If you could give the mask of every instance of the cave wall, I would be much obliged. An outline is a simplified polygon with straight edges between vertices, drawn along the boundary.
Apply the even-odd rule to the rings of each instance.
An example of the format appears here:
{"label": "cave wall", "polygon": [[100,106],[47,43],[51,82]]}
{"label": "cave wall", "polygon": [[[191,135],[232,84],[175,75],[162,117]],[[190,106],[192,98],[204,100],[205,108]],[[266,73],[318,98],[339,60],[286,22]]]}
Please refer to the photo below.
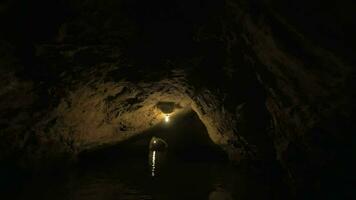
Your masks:
{"label": "cave wall", "polygon": [[[348,182],[350,173],[354,174],[351,169],[355,162],[351,155],[355,151],[353,142],[355,139],[352,133],[355,127],[352,122],[355,108],[353,104],[355,94],[352,89],[354,84],[354,60],[350,53],[354,51],[352,35],[355,31],[350,28],[355,24],[349,20],[353,17],[348,6],[356,6],[351,1],[345,1],[332,5],[319,1],[291,3],[282,3],[278,1],[266,1],[262,4],[250,4],[247,12],[235,12],[241,8],[241,3],[231,1],[229,5],[234,16],[240,16],[240,26],[243,30],[241,35],[247,46],[252,48],[253,53],[251,66],[256,70],[256,75],[266,91],[266,106],[272,118],[272,136],[277,158],[285,168],[290,179],[300,192],[315,194],[310,191],[319,191],[326,188],[345,192],[350,186]],[[335,183],[341,184],[336,187]]]}
{"label": "cave wall", "polygon": [[[23,32],[13,35],[7,33],[26,27],[9,25],[9,30],[2,35],[15,48],[14,55],[23,68],[13,71],[19,77],[33,82],[34,88],[30,94],[38,97],[26,114],[33,117],[33,121],[28,120],[30,125],[20,134],[22,138],[8,142],[18,146],[16,150],[34,158],[47,158],[59,154],[74,154],[84,149],[122,141],[158,123],[157,109],[153,108],[154,103],[167,100],[176,102],[185,107],[190,103],[208,128],[210,137],[230,154],[232,160],[240,160],[257,152],[256,145],[248,144],[244,137],[236,135],[238,119],[235,115],[247,108],[245,94],[250,92],[245,85],[258,83],[251,69],[242,76],[252,77],[236,82],[235,78],[219,67],[225,64],[225,44],[216,39],[214,33],[208,32],[208,38],[203,39],[197,34],[196,39],[192,38],[196,31],[201,32],[200,26],[209,26],[210,21],[215,21],[212,26],[220,26],[216,18],[222,12],[223,4],[216,2],[207,2],[202,9],[198,2],[175,2],[173,6],[165,3],[162,10],[155,3],[141,7],[142,1],[105,2],[61,1],[54,5],[47,5],[48,10],[43,11],[36,7],[44,2],[39,1],[26,9],[26,13],[15,18],[23,24],[28,17],[35,27],[25,36]],[[14,16],[11,12],[24,5],[16,2],[2,4],[10,10],[1,14],[5,16]],[[236,83],[243,92],[237,96],[227,94],[233,91]],[[51,25],[43,19],[44,15],[53,20]],[[270,153],[272,148],[269,143],[266,148]],[[196,16],[196,8],[203,16]],[[193,24],[185,24],[193,18]],[[142,118],[142,113],[147,114],[147,118]],[[229,80],[224,82],[225,76],[229,76]],[[250,93],[248,97],[253,98],[255,94]],[[202,41],[197,43],[193,40]]]}

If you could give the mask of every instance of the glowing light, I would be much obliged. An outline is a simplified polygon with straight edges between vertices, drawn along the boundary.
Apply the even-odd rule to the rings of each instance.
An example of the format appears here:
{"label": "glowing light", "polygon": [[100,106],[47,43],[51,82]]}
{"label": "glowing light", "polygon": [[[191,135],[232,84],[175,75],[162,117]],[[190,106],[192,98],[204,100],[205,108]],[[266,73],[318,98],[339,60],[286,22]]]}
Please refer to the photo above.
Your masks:
{"label": "glowing light", "polygon": [[165,116],[165,121],[167,124],[170,120],[169,116],[170,117],[167,113]]}
{"label": "glowing light", "polygon": [[156,159],[156,151],[153,151],[152,156],[152,167],[151,174],[153,178],[155,175],[155,169],[156,161],[155,163]]}

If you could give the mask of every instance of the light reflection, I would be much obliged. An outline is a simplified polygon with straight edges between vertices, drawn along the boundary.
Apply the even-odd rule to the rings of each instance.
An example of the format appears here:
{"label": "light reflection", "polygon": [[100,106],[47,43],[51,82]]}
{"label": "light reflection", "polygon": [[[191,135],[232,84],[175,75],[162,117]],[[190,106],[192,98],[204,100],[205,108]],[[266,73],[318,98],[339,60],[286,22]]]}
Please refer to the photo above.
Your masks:
{"label": "light reflection", "polygon": [[155,177],[159,175],[160,174],[162,165],[164,165],[167,149],[168,145],[163,139],[156,137],[152,137],[151,142],[150,140],[149,146],[148,163],[150,176]]}
{"label": "light reflection", "polygon": [[155,175],[156,160],[156,151],[153,151],[152,154],[152,159],[151,172],[151,176],[154,177]]}

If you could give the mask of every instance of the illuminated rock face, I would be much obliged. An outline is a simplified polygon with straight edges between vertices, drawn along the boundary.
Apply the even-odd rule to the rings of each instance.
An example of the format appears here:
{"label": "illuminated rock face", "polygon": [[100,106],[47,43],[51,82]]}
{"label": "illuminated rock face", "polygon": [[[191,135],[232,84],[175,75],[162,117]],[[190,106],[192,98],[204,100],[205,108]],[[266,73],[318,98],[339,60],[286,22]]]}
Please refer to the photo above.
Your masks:
{"label": "illuminated rock face", "polygon": [[[165,116],[157,106],[160,102],[174,102],[176,106],[173,115],[190,110],[195,111],[208,130],[210,138],[224,149],[232,160],[239,161],[243,159],[270,160],[279,159],[294,182],[299,183],[306,173],[320,176],[329,172],[318,170],[345,164],[354,150],[354,124],[352,120],[354,113],[354,52],[349,44],[354,36],[353,31],[341,31],[346,27],[353,27],[353,21],[334,10],[340,9],[353,16],[353,7],[346,4],[325,5],[325,12],[315,13],[311,2],[298,1],[291,6],[285,1],[246,1],[242,0],[206,1],[202,7],[198,1],[189,0],[177,1],[172,5],[159,1],[91,1],[67,1],[57,5],[43,1],[31,6],[31,17],[18,12],[16,3],[0,3],[1,20],[14,18],[16,26],[6,22],[0,36],[0,151],[0,159],[18,157],[25,160],[53,158],[58,155],[75,155],[82,151],[121,142],[163,122]],[[33,28],[17,27],[19,21],[29,18],[33,20]],[[49,12],[43,14],[42,6],[47,6]],[[297,10],[310,13],[303,17]],[[48,19],[54,23],[47,24]]]}
{"label": "illuminated rock face", "polygon": [[[55,120],[56,122],[50,131],[54,131],[51,135],[60,135],[64,141],[68,141],[69,146],[66,147],[71,151],[79,152],[85,149],[98,147],[102,145],[114,144],[118,142],[123,141],[158,124],[163,122],[164,118],[164,114],[157,108],[156,103],[163,101],[173,101],[180,105],[181,109],[176,109],[175,114],[181,112],[190,107],[191,100],[187,95],[173,88],[175,83],[177,87],[182,87],[178,79],[173,78],[170,80],[164,80],[146,83],[145,82],[135,83],[124,81],[101,83],[94,81],[91,87],[89,82],[84,82],[66,98],[61,101],[55,111],[51,113],[43,123],[47,125],[49,121]],[[41,126],[37,130],[43,130]]]}
{"label": "illuminated rock face", "polygon": [[[196,112],[206,127],[212,140],[226,150],[232,160],[239,160],[248,155],[247,141],[242,138],[236,137],[236,118],[226,111],[221,101],[213,93],[206,89],[200,95],[194,96],[195,88],[188,84],[187,76],[183,70],[171,71],[167,77],[160,80],[151,81],[134,82],[126,79],[115,81],[104,79],[110,76],[115,76],[114,72],[120,74],[121,70],[109,67],[90,71],[81,76],[86,77],[73,85],[73,90],[60,100],[57,106],[50,112],[33,128],[41,142],[43,146],[54,147],[70,154],[76,154],[82,151],[118,143],[130,138],[155,126],[165,123],[165,114],[159,106],[162,102],[174,102],[175,106],[174,111],[168,115],[172,117],[192,110]],[[240,140],[242,144],[238,147],[233,146]]]}

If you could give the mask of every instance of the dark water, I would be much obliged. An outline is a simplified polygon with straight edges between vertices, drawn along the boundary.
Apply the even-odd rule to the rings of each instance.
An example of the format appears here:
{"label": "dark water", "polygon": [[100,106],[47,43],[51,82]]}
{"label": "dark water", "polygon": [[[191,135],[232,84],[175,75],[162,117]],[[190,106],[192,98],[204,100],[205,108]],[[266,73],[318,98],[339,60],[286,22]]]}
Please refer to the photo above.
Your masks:
{"label": "dark water", "polygon": [[[195,114],[190,114],[179,119],[174,119],[170,125],[166,125],[155,129],[136,140],[100,151],[88,153],[80,156],[78,163],[74,166],[64,169],[58,165],[58,170],[42,171],[25,175],[13,170],[4,171],[0,170],[0,191],[4,191],[0,199],[23,199],[52,200],[143,200],[147,199],[166,200],[202,199],[215,200],[227,200],[234,199],[238,200],[257,199],[286,199],[286,185],[279,179],[278,170],[262,164],[256,165],[233,165],[227,161],[225,153],[210,140],[205,128]],[[168,150],[164,152],[149,152],[148,147],[151,136],[157,136],[168,142]]]}
{"label": "dark water", "polygon": [[155,173],[153,177],[152,172],[152,162],[141,157],[125,158],[118,157],[116,162],[102,161],[99,163],[83,163],[71,169],[64,172],[58,173],[54,171],[50,174],[43,175],[39,174],[25,181],[19,188],[8,194],[12,198],[3,198],[6,199],[18,199],[89,200],[134,200],[155,199],[159,200],[204,199],[214,200],[235,199],[278,199],[281,194],[277,189],[280,188],[276,182],[267,175],[259,172],[253,172],[247,168],[243,167],[237,167],[225,162],[213,162],[209,161],[203,162],[162,159],[160,153],[156,154]]}

